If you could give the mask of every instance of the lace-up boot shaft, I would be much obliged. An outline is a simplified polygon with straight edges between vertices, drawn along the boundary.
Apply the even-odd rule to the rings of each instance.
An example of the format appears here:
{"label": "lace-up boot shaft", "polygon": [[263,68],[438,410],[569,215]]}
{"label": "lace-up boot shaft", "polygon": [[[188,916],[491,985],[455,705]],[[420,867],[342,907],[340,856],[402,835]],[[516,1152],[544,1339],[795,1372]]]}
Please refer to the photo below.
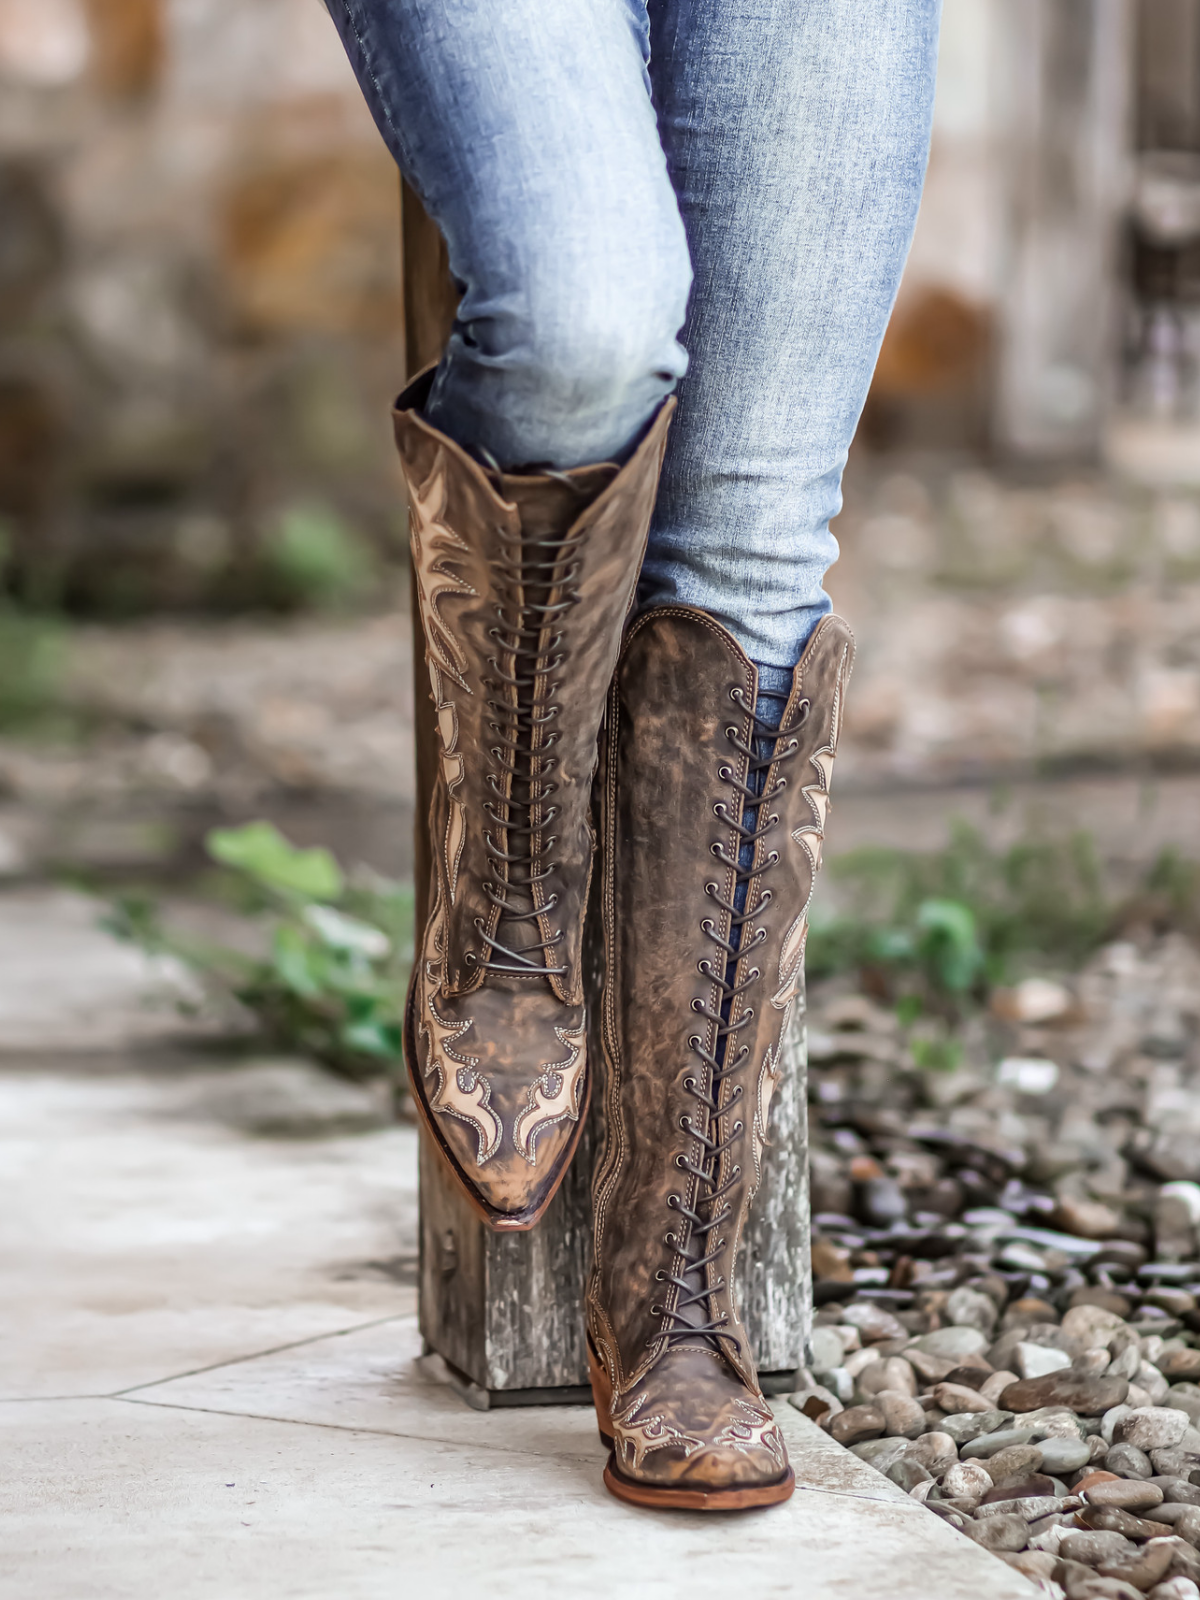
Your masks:
{"label": "lace-up boot shaft", "polygon": [[596,1244],[587,1313],[601,1429],[615,1441],[609,1486],[631,1498],[658,1495],[663,1505],[762,1504],[791,1492],[784,1444],[760,1391],[751,1351],[733,1295],[739,1240],[762,1169],[772,1093],[781,1070],[781,1045],[801,995],[808,910],[821,852],[841,707],[854,647],[847,626],[832,616],[819,625],[798,668],[778,731],[756,716],[757,671],[729,634],[704,612],[666,606],[644,614],[630,631],[613,687],[605,740],[605,897],[607,942],[605,1144],[596,1180]]}
{"label": "lace-up boot shaft", "polygon": [[600,721],[644,547],[672,402],[667,403],[628,465],[601,464],[562,474],[491,474],[420,416],[429,376],[418,380],[397,404],[394,427],[410,501],[410,533],[438,734],[438,767],[429,820],[433,866],[427,923],[419,933],[406,1025],[406,1052],[419,1110],[435,1143],[470,1200],[493,1227],[528,1227],[549,1203],[574,1149],[588,1090],[580,945],[594,847],[588,809]]}

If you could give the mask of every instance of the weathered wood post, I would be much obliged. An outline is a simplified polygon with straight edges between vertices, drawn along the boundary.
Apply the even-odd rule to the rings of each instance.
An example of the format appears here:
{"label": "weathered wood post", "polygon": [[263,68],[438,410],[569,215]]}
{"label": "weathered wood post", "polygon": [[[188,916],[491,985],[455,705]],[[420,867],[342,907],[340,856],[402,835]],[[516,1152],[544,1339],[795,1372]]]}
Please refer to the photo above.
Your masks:
{"label": "weathered wood post", "polygon": [[[426,1345],[449,1363],[462,1396],[479,1408],[589,1400],[582,1305],[591,1238],[590,1181],[602,1095],[593,1093],[592,1113],[569,1174],[543,1221],[530,1233],[494,1235],[485,1228],[450,1184],[435,1153],[422,1141],[420,1169],[420,1327]],[[772,1099],[769,1154],[739,1263],[744,1312],[767,1393],[790,1389],[794,1369],[805,1361],[811,1320],[805,1051],[802,1018],[788,1043],[781,1085]],[[444,243],[407,184],[402,197],[406,351],[410,377],[437,357],[452,324],[457,297],[448,272]],[[417,925],[423,924],[429,883],[428,809],[435,765],[435,731],[414,582],[413,617],[416,759],[414,864]],[[599,996],[602,947],[594,904],[584,949],[589,994]],[[604,1070],[599,1028],[592,1020],[590,1046],[597,1079]]]}

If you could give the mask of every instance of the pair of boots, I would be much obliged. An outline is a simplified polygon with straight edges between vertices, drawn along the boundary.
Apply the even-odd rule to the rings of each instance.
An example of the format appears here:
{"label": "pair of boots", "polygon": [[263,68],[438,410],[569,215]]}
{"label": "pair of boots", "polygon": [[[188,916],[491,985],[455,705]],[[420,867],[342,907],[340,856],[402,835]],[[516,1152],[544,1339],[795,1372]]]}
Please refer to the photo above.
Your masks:
{"label": "pair of boots", "polygon": [[601,1435],[612,1451],[604,1479],[614,1494],[640,1504],[728,1510],[786,1499],[794,1485],[782,1437],[762,1394],[732,1288],[740,1237],[761,1170],[771,1095],[802,978],[807,911],[820,855],[841,701],[854,647],[844,622],[826,617],[797,666],[781,722],[763,715],[755,667],[724,627],[698,609],[670,605],[644,613],[627,629],[673,403],[665,404],[631,460],[551,475],[491,474],[421,419],[427,376],[397,402],[396,435],[411,502],[411,539],[441,751],[429,825],[433,868],[428,918],[419,940],[406,1018],[406,1053],[417,1106],[429,1135],[467,1197],[494,1230],[529,1229],[547,1208],[576,1149],[590,1092],[580,943],[596,848],[589,811],[599,752],[603,839],[605,1134],[594,1186],[595,1244],[586,1308],[592,1385]]}

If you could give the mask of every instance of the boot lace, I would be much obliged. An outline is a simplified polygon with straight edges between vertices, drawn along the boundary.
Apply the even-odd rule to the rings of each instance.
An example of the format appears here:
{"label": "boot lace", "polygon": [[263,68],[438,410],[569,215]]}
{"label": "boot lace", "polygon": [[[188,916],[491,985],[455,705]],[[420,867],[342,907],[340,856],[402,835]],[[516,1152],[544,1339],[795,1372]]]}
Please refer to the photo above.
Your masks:
{"label": "boot lace", "polygon": [[699,998],[692,1001],[692,1009],[716,1028],[711,1052],[699,1033],[687,1041],[704,1069],[684,1078],[684,1089],[698,1101],[697,1113],[682,1115],[679,1126],[701,1145],[698,1162],[681,1153],[674,1158],[677,1166],[697,1180],[694,1207],[681,1194],[671,1194],[666,1202],[680,1215],[680,1228],[664,1239],[683,1259],[679,1272],[658,1271],[655,1277],[679,1290],[674,1307],[654,1306],[651,1313],[663,1317],[662,1331],[649,1342],[665,1337],[667,1347],[701,1337],[720,1349],[721,1339],[737,1345],[737,1337],[727,1330],[728,1313],[715,1311],[712,1298],[726,1286],[724,1275],[710,1280],[708,1270],[718,1262],[729,1241],[718,1232],[735,1214],[727,1196],[741,1183],[742,1167],[734,1163],[720,1183],[721,1158],[744,1138],[745,1122],[735,1114],[743,1098],[743,1085],[735,1085],[722,1104],[722,1084],[742,1067],[750,1051],[736,1036],[754,1019],[754,1009],[746,1005],[736,1021],[732,1020],[733,1003],[762,978],[759,966],[747,964],[753,951],[768,937],[762,924],[743,942],[744,925],[762,915],[773,896],[762,880],[780,858],[773,849],[755,866],[759,842],[779,825],[779,815],[767,809],[786,787],[788,778],[779,774],[769,790],[765,788],[770,767],[794,756],[800,745],[795,735],[810,713],[810,702],[802,700],[789,727],[775,729],[759,717],[742,688],[734,687],[730,696],[750,718],[748,740],[735,725],[725,728],[726,739],[747,764],[744,782],[728,761],[718,767],[718,778],[743,797],[740,807],[721,800],[713,805],[714,814],[736,832],[740,846],[732,856],[720,840],[711,845],[712,854],[735,874],[732,898],[726,901],[717,882],[706,883],[705,892],[729,919],[729,938],[723,938],[716,918],[706,917],[700,927],[718,950],[699,962],[700,972],[719,986],[721,1004],[715,1011]]}
{"label": "boot lace", "polygon": [[[490,793],[482,805],[495,827],[484,831],[485,846],[494,876],[482,882],[482,890],[500,913],[492,934],[481,916],[473,922],[487,951],[482,956],[467,951],[464,961],[488,973],[550,977],[566,970],[562,964],[552,964],[550,951],[565,937],[561,929],[545,935],[537,920],[559,903],[557,892],[542,893],[540,906],[536,896],[560,868],[550,854],[558,838],[548,831],[560,811],[551,801],[560,786],[552,777],[559,759],[550,753],[562,735],[549,725],[558,717],[563,670],[567,661],[562,623],[581,597],[576,584],[581,568],[578,553],[585,532],[540,539],[500,532],[501,552],[494,569],[496,622],[487,631],[498,649],[487,661],[492,673],[481,681],[490,694],[484,705],[493,718],[487,725],[499,740],[489,751],[493,763],[485,778]],[[553,477],[579,494],[583,492],[567,475],[543,470],[542,475]],[[522,925],[527,935],[514,949]]]}

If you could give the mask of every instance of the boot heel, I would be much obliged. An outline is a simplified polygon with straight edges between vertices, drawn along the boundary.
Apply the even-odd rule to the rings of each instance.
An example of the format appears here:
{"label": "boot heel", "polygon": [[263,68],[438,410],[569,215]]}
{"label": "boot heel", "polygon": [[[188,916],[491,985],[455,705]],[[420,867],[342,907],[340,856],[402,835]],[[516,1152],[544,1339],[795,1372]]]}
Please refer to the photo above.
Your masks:
{"label": "boot heel", "polygon": [[603,1445],[611,1451],[614,1442],[611,1434],[605,1432],[605,1423],[611,1416],[612,1392],[606,1369],[598,1357],[589,1334],[587,1338],[587,1347],[589,1375],[597,1421],[599,1436]]}

